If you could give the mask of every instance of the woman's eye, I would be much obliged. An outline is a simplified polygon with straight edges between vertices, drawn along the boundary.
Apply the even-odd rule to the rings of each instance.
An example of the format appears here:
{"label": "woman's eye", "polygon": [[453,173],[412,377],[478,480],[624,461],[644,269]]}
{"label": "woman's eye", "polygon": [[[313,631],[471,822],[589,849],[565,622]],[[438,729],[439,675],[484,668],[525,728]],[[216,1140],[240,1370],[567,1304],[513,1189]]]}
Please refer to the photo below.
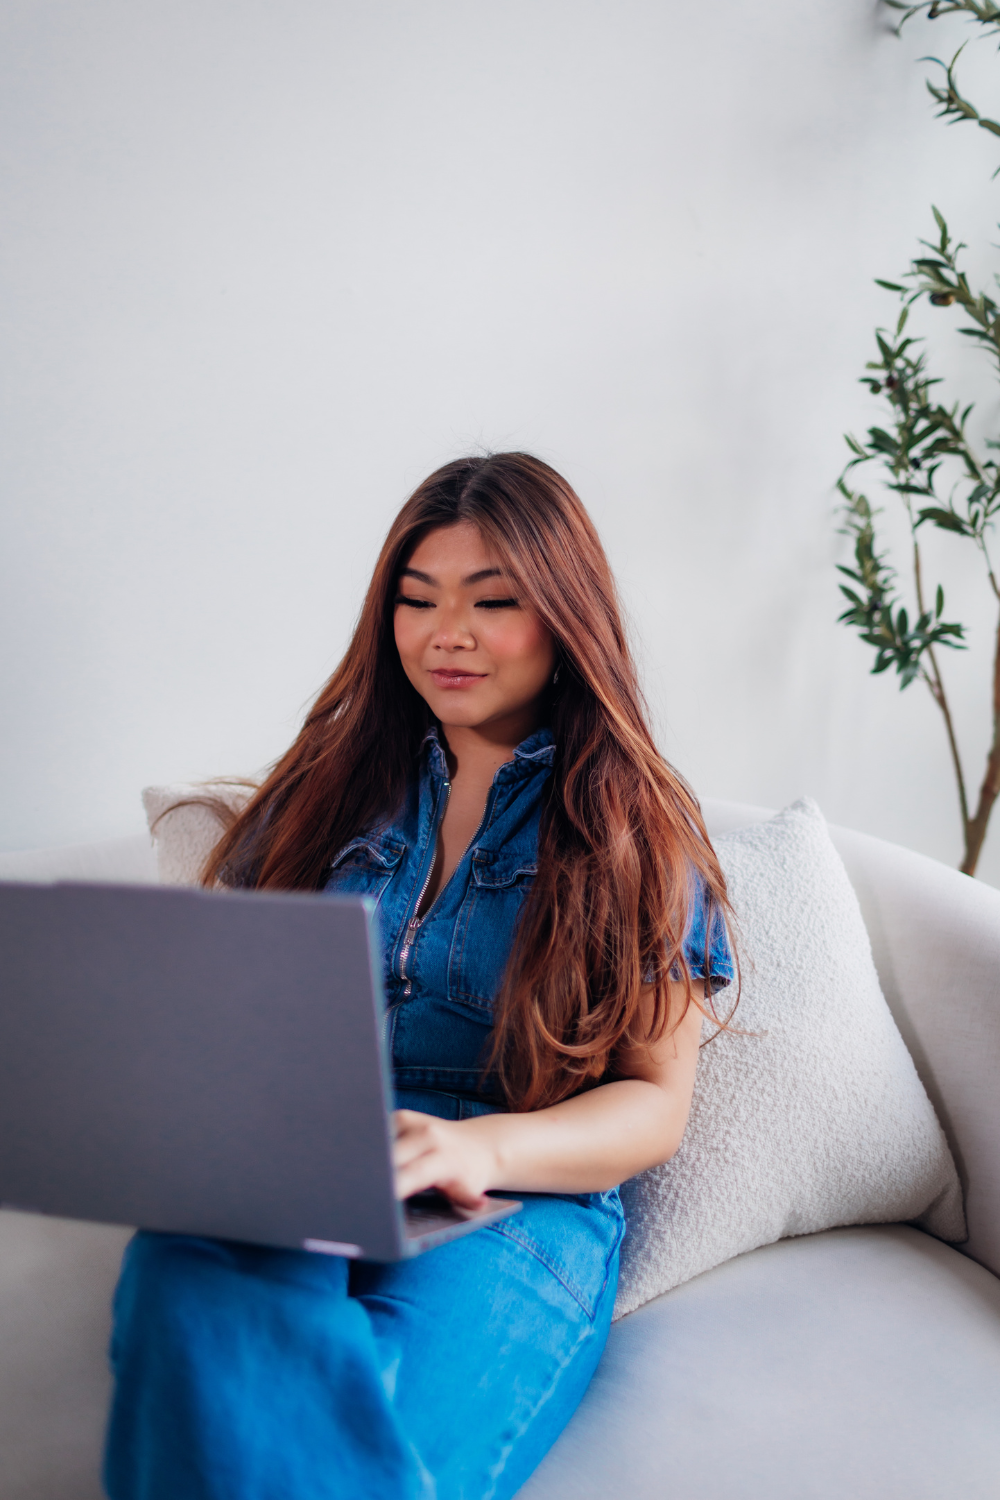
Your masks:
{"label": "woman's eye", "polygon": [[518,601],[514,598],[503,598],[501,599],[485,599],[477,602],[477,608],[492,610],[518,607]]}
{"label": "woman's eye", "polygon": [[394,602],[397,605],[406,605],[418,609],[428,609],[434,607],[432,601],[422,599],[410,596],[398,595]]}

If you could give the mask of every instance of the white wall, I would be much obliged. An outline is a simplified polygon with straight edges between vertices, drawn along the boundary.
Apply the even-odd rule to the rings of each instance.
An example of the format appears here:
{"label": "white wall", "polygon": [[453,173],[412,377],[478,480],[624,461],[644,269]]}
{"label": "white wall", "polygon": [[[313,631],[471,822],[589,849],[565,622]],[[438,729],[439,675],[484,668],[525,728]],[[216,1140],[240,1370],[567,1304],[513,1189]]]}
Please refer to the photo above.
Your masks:
{"label": "white wall", "polygon": [[[843,461],[842,430],[865,426],[872,405],[856,382],[876,322],[894,311],[871,278],[903,269],[935,199],[972,241],[987,242],[996,218],[995,141],[933,123],[916,58],[962,30],[892,39],[870,0],[668,3],[663,0],[319,0],[8,2],[0,15],[3,376],[2,847],[10,849],[127,833],[142,826],[137,792],[147,782],[255,770],[279,752],[345,644],[379,540],[404,494],[435,464],[478,445],[531,448],[565,471],[597,517],[630,608],[664,748],[702,793],[776,805],[810,791],[832,818],[955,860],[958,829],[943,736],[927,696],[868,676],[869,652],[838,625],[832,483]],[[981,651],[954,665],[959,719],[978,771],[987,735],[986,655]],[[964,588],[982,641],[992,621],[960,546],[943,547],[953,598]],[[1000,831],[984,872],[1000,881]]]}

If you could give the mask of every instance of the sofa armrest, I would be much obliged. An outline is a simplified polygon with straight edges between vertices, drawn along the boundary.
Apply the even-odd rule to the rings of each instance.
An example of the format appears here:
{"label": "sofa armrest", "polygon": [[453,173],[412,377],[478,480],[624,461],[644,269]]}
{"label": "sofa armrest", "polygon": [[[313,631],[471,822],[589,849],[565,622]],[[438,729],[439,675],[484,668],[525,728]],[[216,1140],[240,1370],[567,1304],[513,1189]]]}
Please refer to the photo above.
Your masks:
{"label": "sofa armrest", "polygon": [[962,1181],[969,1231],[965,1253],[1000,1275],[1000,892],[929,858],[857,832],[832,827],[831,832],[859,898],[884,993],[948,1137]]}

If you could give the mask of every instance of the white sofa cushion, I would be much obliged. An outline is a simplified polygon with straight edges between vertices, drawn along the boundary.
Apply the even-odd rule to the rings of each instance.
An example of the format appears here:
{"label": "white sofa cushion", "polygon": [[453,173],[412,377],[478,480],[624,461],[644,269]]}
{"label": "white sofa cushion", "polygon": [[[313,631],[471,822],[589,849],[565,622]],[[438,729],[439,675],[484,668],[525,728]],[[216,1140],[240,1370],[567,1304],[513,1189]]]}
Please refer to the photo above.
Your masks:
{"label": "white sofa cushion", "polygon": [[111,1300],[123,1249],[132,1233],[128,1229],[75,1222],[0,1210],[0,1495],[5,1500],[101,1500],[100,1459],[111,1382],[107,1356]]}
{"label": "white sofa cushion", "polygon": [[518,1494],[518,1500],[842,1500],[994,1500],[1000,1487],[1000,1281],[965,1256],[913,1228],[896,1226],[840,1229],[775,1244],[738,1258],[677,1288],[615,1324],[597,1372],[576,1414],[546,1459]]}
{"label": "white sofa cushion", "polygon": [[217,781],[204,784],[176,784],[146,787],[141,795],[149,827],[155,843],[159,881],[165,884],[198,885],[202,867],[224,830],[227,816],[239,812],[254,790],[250,783]]}
{"label": "white sofa cushion", "polygon": [[732,1031],[720,1033],[702,1049],[691,1116],[681,1149],[671,1161],[622,1185],[629,1230],[623,1247],[616,1317],[738,1254],[783,1238],[846,1224],[916,1221],[944,1239],[961,1240],[966,1234],[958,1177],[940,1125],[882,995],[856,896],[816,804],[805,799],[765,823],[722,836],[716,842],[739,923],[743,994]]}
{"label": "white sofa cushion", "polygon": [[0,881],[44,883],[60,880],[98,881],[113,883],[158,883],[158,871],[152,842],[146,833],[134,836],[92,843],[0,854]]}

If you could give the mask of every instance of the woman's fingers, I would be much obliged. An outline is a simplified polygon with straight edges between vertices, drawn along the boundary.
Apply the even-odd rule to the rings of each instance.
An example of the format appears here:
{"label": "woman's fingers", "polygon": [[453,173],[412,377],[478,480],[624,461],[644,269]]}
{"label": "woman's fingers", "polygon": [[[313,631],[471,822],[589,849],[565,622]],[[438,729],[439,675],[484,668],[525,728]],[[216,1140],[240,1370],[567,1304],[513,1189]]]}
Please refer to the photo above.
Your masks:
{"label": "woman's fingers", "polygon": [[446,1130],[441,1130],[442,1123],[435,1118],[408,1111],[397,1111],[394,1120],[395,1137],[392,1148],[393,1160],[397,1168],[407,1165],[429,1152],[441,1149],[447,1139]]}
{"label": "woman's fingers", "polygon": [[477,1210],[486,1207],[489,1201],[488,1197],[459,1178],[434,1183],[457,1207],[473,1210]]}
{"label": "woman's fingers", "polygon": [[434,1171],[428,1172],[429,1157],[425,1157],[405,1165],[397,1165],[395,1173],[395,1189],[396,1197],[401,1200],[417,1192],[421,1192],[434,1185]]}
{"label": "woman's fingers", "polygon": [[462,1135],[456,1122],[449,1122],[411,1111],[396,1111],[393,1117],[394,1138],[393,1147],[396,1197],[401,1199],[433,1187],[443,1192],[457,1204],[467,1208],[480,1208],[484,1203],[482,1169],[471,1141]]}
{"label": "woman's fingers", "polygon": [[487,1204],[487,1197],[461,1175],[449,1175],[449,1165],[434,1156],[425,1156],[406,1168],[396,1170],[396,1197],[401,1200],[414,1194],[434,1188],[443,1193],[457,1206],[468,1209],[479,1209]]}
{"label": "woman's fingers", "polygon": [[433,1187],[444,1193],[459,1206],[475,1209],[483,1206],[486,1201],[485,1196],[461,1169],[456,1172],[456,1164],[443,1153],[429,1152],[402,1166],[396,1166],[396,1197],[402,1199]]}
{"label": "woman's fingers", "polygon": [[422,1133],[412,1132],[403,1137],[398,1137],[393,1145],[393,1161],[397,1168],[407,1165],[430,1151],[437,1149],[433,1139]]}

